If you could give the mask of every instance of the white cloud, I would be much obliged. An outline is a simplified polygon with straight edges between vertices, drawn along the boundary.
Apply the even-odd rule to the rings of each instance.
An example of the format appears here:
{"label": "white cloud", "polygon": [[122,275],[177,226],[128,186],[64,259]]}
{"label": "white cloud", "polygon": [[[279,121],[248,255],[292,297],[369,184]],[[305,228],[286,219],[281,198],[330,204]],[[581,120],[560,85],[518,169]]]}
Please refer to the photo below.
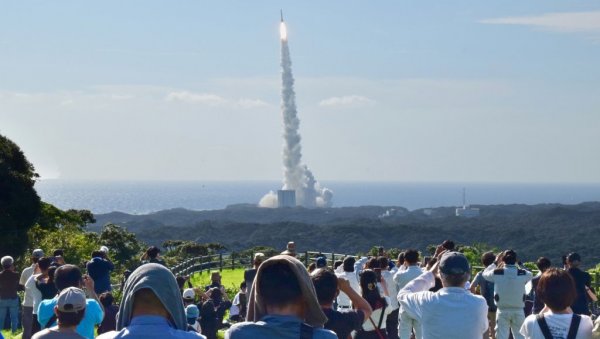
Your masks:
{"label": "white cloud", "polygon": [[375,103],[375,101],[364,96],[354,95],[348,95],[350,96],[332,97],[320,101],[318,106],[327,107],[339,107],[343,106],[345,107],[352,106],[367,105],[371,105]]}
{"label": "white cloud", "polygon": [[237,101],[236,106],[243,108],[249,109],[254,108],[266,107],[270,106],[269,104],[262,100],[258,99],[246,99],[242,98]]}
{"label": "white cloud", "polygon": [[179,101],[191,103],[199,103],[214,106],[224,105],[227,101],[222,97],[214,94],[206,93],[194,93],[187,91],[180,91],[176,92],[171,92],[167,94],[166,99],[168,101]]}
{"label": "white cloud", "polygon": [[480,23],[489,24],[518,25],[532,26],[540,29],[558,32],[579,33],[587,33],[600,34],[600,11],[589,11],[587,12],[567,12],[549,13],[533,16],[508,17],[484,19],[479,21]]}

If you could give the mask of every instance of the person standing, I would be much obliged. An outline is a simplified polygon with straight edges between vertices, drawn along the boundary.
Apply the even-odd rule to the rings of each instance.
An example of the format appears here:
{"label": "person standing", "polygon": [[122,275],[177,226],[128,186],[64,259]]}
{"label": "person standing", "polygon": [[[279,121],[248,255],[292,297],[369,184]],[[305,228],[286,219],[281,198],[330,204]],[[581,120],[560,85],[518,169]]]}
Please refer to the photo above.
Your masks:
{"label": "person standing", "polygon": [[[429,270],[407,284],[398,294],[398,300],[403,310],[422,324],[423,338],[432,339],[480,339],[488,327],[487,312],[487,304],[483,297],[471,294],[464,287],[470,276],[470,269],[468,261],[463,254],[456,252],[440,252],[436,261]],[[443,288],[435,293],[428,290],[435,285],[436,275],[441,279]]]}
{"label": "person standing", "polygon": [[591,291],[591,278],[590,274],[580,269],[581,258],[579,254],[573,252],[568,255],[566,260],[568,268],[568,273],[574,278],[577,296],[573,303],[571,308],[575,314],[591,315],[588,304],[588,295]]}
{"label": "person standing", "polygon": [[[354,271],[354,266],[356,261],[354,257],[349,256],[344,259],[342,266],[343,271],[336,274],[337,278],[347,280],[350,286],[356,293],[360,293],[360,286],[356,275]],[[337,304],[339,309],[348,310],[352,308],[352,302],[348,295],[341,289],[337,297]]]}
{"label": "person standing", "polygon": [[86,306],[86,298],[85,294],[80,288],[70,287],[61,291],[58,297],[54,312],[57,319],[57,326],[45,329],[33,335],[33,339],[84,339],[85,337],[77,333],[77,327],[84,317]]}
{"label": "person standing", "polygon": [[114,270],[114,266],[112,262],[106,257],[107,254],[103,251],[94,251],[92,254],[92,259],[87,263],[86,268],[89,275],[94,281],[95,293],[99,295],[105,292],[112,292],[112,287],[110,281],[110,273]]}
{"label": "person standing", "polygon": [[537,294],[536,289],[539,281],[543,273],[551,267],[551,261],[545,257],[541,257],[536,261],[536,265],[539,270],[539,274],[534,277],[531,282],[531,290],[530,295],[533,301],[533,305],[532,314],[539,314],[542,310],[544,308],[544,304]]}
{"label": "person standing", "polygon": [[[399,271],[394,275],[393,279],[396,284],[397,290],[400,290],[406,286],[409,282],[418,277],[424,272],[419,265],[419,252],[413,249],[410,249],[404,252],[404,264],[407,268],[405,270]],[[398,332],[400,339],[409,339],[414,329],[416,339],[421,339],[421,326],[416,319],[411,318],[400,306],[398,320]]]}
{"label": "person standing", "polygon": [[[524,339],[519,331],[525,319],[524,309],[525,291],[525,286],[532,278],[532,273],[522,268],[516,266],[517,260],[517,254],[512,250],[507,250],[499,255],[495,263],[493,263],[485,269],[482,275],[486,280],[494,283],[495,290],[494,298],[497,306],[496,329],[496,339],[508,339],[511,331],[515,339]],[[496,265],[502,263],[500,267]]]}
{"label": "person standing", "polygon": [[[320,305],[322,310],[328,319],[324,326],[324,328],[334,331],[337,335],[339,339],[347,339],[350,335],[352,331],[360,330],[364,321],[370,317],[372,310],[368,302],[352,289],[348,280],[341,278],[337,278],[333,271],[326,269],[322,269],[315,272],[311,277],[317,296]],[[334,310],[333,305],[336,295],[344,290],[345,293],[355,306],[355,309],[345,309],[341,311]]]}
{"label": "person standing", "polygon": [[391,313],[387,316],[386,321],[386,328],[388,335],[388,339],[398,339],[399,336],[398,331],[399,307],[397,299],[397,294],[398,292],[396,283],[393,279],[394,274],[390,273],[390,268],[388,258],[384,256],[380,256],[378,259],[381,271],[381,275],[382,279],[381,284],[386,284],[388,292],[390,297],[390,301]]}
{"label": "person standing", "polygon": [[20,275],[14,269],[14,259],[9,256],[1,257],[0,263],[2,267],[2,271],[0,273],[0,320],[3,325],[8,312],[11,322],[11,328],[13,334],[18,330],[18,319],[19,299],[17,293],[17,291],[21,289],[19,283]]}
{"label": "person standing", "polygon": [[593,324],[591,318],[586,315],[580,315],[574,314],[570,307],[577,295],[575,287],[575,283],[569,273],[561,269],[551,268],[545,271],[541,276],[537,285],[536,296],[546,305],[541,313],[537,315],[533,314],[527,317],[522,326],[519,332],[527,339],[561,338],[576,339],[588,339],[592,337],[592,330]]}
{"label": "person standing", "polygon": [[258,252],[254,254],[253,263],[253,267],[244,271],[244,280],[246,283],[248,294],[249,294],[252,288],[255,276],[258,269],[261,264],[265,259],[265,255],[262,253]]}
{"label": "person standing", "polygon": [[[57,289],[61,291],[67,288],[72,287],[81,288],[83,282],[88,294],[93,297],[87,299],[86,310],[83,318],[77,327],[77,333],[87,338],[94,338],[95,327],[101,324],[104,316],[104,311],[94,291],[94,282],[90,277],[82,275],[80,270],[77,266],[66,264],[56,269],[54,277],[54,281]],[[58,296],[49,300],[43,300],[38,307],[38,321],[42,329],[55,326],[56,322],[56,318],[54,313],[54,309],[57,304]]]}
{"label": "person standing", "polygon": [[23,328],[22,339],[31,339],[32,333],[32,325],[34,324],[33,315],[34,308],[33,307],[33,297],[31,293],[25,288],[25,284],[32,275],[40,272],[37,266],[38,260],[45,256],[43,250],[39,249],[35,249],[32,253],[31,258],[31,266],[27,267],[22,271],[19,283],[24,291],[25,291],[22,306],[22,324]]}
{"label": "person standing", "polygon": [[[489,328],[483,335],[483,339],[495,339],[495,334],[496,314],[497,308],[494,299],[494,283],[491,282],[484,279],[482,275],[483,271],[477,273],[471,284],[470,289],[471,293],[475,293],[478,286],[481,297],[485,298],[488,308],[488,316]],[[487,267],[495,261],[496,257],[493,252],[487,252],[482,255],[481,260],[484,267]]]}

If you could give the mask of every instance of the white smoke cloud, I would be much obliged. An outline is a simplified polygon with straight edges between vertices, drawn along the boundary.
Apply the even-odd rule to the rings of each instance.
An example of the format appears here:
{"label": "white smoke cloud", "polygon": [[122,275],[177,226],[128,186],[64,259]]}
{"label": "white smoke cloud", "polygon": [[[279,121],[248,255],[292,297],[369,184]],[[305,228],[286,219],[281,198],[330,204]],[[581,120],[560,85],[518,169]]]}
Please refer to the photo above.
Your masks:
{"label": "white smoke cloud", "polygon": [[[325,188],[321,188],[319,184],[312,173],[306,165],[302,164],[301,139],[299,132],[299,126],[300,122],[297,115],[297,110],[295,101],[294,80],[291,66],[292,64],[287,39],[281,39],[281,63],[282,71],[281,106],[284,130],[283,134],[284,144],[283,154],[284,176],[283,190],[295,190],[296,194],[296,205],[310,208],[315,207],[326,207],[331,206],[333,192]],[[270,192],[262,198],[258,205],[265,207],[277,205],[277,196],[272,192]]]}
{"label": "white smoke cloud", "polygon": [[278,206],[278,199],[277,194],[273,191],[271,191],[264,196],[263,196],[259,202],[258,206],[260,207],[267,208],[277,208]]}

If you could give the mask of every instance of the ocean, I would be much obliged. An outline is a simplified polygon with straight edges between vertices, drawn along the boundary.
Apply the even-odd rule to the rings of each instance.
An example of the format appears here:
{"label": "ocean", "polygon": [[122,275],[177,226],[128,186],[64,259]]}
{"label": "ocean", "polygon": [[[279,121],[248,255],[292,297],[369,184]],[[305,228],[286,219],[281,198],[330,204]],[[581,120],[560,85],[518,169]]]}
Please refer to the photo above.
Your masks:
{"label": "ocean", "polygon": [[[273,181],[242,181],[238,182],[192,181],[85,181],[43,180],[36,183],[37,192],[43,200],[63,209],[87,209],[96,214],[118,211],[133,214],[145,214],[171,208],[184,208],[194,210],[222,209],[229,205],[242,203],[257,204],[261,197],[271,190],[276,190],[281,187],[281,182]],[[335,181],[322,183],[334,191],[334,207],[375,205],[388,206],[401,206],[411,210],[422,208],[449,206],[462,206],[462,188],[466,189],[467,203],[474,205],[507,204],[530,204],[551,203],[574,204],[590,201],[600,201],[600,184],[572,184],[474,183],[411,183],[389,182],[350,182]]]}

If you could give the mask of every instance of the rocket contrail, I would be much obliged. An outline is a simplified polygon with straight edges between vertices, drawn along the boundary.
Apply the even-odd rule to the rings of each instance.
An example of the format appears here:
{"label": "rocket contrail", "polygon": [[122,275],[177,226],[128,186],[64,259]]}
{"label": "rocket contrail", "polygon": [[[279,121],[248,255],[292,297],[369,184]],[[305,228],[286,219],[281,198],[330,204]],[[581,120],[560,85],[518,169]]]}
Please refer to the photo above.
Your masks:
{"label": "rocket contrail", "polygon": [[[325,188],[321,188],[308,167],[302,164],[301,158],[302,158],[299,129],[300,122],[297,115],[297,110],[295,101],[294,80],[291,67],[292,65],[288,43],[287,34],[287,29],[281,13],[280,33],[281,45],[281,65],[282,73],[281,108],[283,119],[283,132],[284,144],[283,151],[284,181],[283,190],[296,190],[296,201],[297,205],[307,207],[326,207],[331,206],[331,202],[333,195],[332,191]],[[275,207],[277,197],[272,191],[262,198],[259,206],[268,207]]]}

